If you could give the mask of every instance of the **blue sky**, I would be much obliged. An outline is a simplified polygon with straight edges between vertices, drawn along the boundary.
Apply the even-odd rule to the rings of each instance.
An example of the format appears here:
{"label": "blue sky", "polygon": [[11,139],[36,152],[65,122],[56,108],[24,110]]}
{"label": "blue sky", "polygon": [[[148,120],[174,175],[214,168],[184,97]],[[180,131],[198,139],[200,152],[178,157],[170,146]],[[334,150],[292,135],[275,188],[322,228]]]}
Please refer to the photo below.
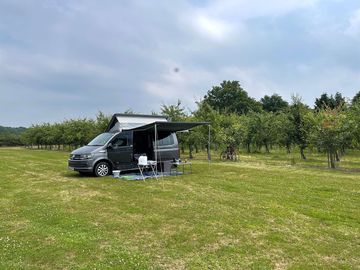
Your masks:
{"label": "blue sky", "polygon": [[125,111],[130,108],[139,113],[158,112],[161,104],[174,104],[179,98],[188,109],[195,109],[195,101],[200,100],[213,85],[217,85],[223,80],[238,80],[249,95],[257,99],[267,94],[278,93],[289,101],[292,94],[296,93],[302,96],[304,101],[312,106],[315,98],[326,92],[334,94],[338,90],[351,99],[360,88],[360,2],[356,0],[194,0],[165,1],[155,0],[109,0],[103,1],[81,0],[0,0],[0,125],[11,126],[26,126],[40,122],[53,122],[76,117],[93,117],[100,110],[108,114]]}

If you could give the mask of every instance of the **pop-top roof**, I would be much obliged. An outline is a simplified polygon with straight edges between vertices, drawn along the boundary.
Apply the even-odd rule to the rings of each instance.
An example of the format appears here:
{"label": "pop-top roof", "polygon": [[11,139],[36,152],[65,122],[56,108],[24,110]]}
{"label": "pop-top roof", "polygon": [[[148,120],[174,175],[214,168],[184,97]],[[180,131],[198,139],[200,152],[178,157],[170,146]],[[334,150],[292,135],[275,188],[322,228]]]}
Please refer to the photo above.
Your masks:
{"label": "pop-top roof", "polygon": [[157,122],[167,122],[167,117],[164,116],[148,115],[126,114],[114,114],[110,121],[110,122],[106,130],[106,132],[116,132],[124,130],[129,130],[152,123]]}
{"label": "pop-top roof", "polygon": [[201,125],[208,125],[210,122],[168,122],[167,118],[163,116],[144,115],[124,114],[114,114],[105,132],[118,132],[124,130],[143,131],[148,130],[155,129],[155,125],[158,132],[175,132],[179,131],[188,130],[194,127]]}

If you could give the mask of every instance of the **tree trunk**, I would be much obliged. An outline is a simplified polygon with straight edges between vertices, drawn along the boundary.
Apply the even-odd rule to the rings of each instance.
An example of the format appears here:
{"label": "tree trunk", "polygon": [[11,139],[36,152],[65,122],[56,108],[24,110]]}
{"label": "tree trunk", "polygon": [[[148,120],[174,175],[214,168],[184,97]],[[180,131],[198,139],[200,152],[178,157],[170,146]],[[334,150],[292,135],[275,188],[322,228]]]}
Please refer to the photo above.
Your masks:
{"label": "tree trunk", "polygon": [[290,154],[291,153],[290,149],[290,145],[287,144],[286,146],[287,154]]}
{"label": "tree trunk", "polygon": [[194,147],[195,147],[195,152],[198,153],[199,153],[198,145],[196,143]]}
{"label": "tree trunk", "polygon": [[330,154],[328,150],[327,153],[327,158],[328,168],[331,168],[330,163]]}
{"label": "tree trunk", "polygon": [[192,144],[189,144],[189,159],[193,159],[193,153],[192,155],[193,149],[193,148]]}
{"label": "tree trunk", "polygon": [[266,151],[266,153],[270,153],[268,144],[266,143],[264,143]]}
{"label": "tree trunk", "polygon": [[335,153],[336,161],[336,162],[340,162],[340,156],[337,150]]}
{"label": "tree trunk", "polygon": [[210,147],[207,147],[207,152],[208,160],[212,160],[211,159]]}
{"label": "tree trunk", "polygon": [[304,153],[304,147],[300,147],[301,158],[304,160],[306,160],[306,157]]}
{"label": "tree trunk", "polygon": [[246,144],[247,152],[248,153],[250,154],[251,153],[250,144],[251,143],[248,143]]}
{"label": "tree trunk", "polygon": [[336,167],[335,155],[333,151],[331,151],[330,154],[330,165],[331,169],[335,169]]}

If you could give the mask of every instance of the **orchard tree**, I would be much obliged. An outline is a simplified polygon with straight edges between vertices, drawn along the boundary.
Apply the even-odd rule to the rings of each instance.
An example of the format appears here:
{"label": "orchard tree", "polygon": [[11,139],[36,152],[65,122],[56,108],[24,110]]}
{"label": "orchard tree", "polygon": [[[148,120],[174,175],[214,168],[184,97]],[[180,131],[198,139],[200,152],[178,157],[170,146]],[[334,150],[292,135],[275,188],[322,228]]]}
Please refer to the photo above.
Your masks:
{"label": "orchard tree", "polygon": [[360,102],[355,102],[353,104],[348,112],[349,119],[348,119],[350,127],[351,132],[352,130],[351,142],[351,146],[356,148],[359,149],[360,147]]}
{"label": "orchard tree", "polygon": [[218,134],[220,148],[224,153],[225,149],[230,153],[234,154],[233,153],[237,151],[242,141],[242,137],[244,133],[242,124],[240,120],[240,115],[234,114],[224,114],[220,115],[219,127],[220,126]]}
{"label": "orchard tree", "polygon": [[359,93],[358,91],[354,97],[353,97],[352,101],[352,105],[357,104],[355,103],[360,103],[360,90]]}
{"label": "orchard tree", "polygon": [[261,104],[254,99],[248,96],[248,93],[243,89],[238,81],[224,81],[218,86],[213,86],[211,90],[209,90],[205,96],[203,101],[209,104],[213,108],[218,111],[222,113],[228,113],[245,114],[251,111],[261,111]]}
{"label": "orchard tree", "polygon": [[292,96],[292,104],[291,104],[289,112],[290,112],[290,117],[292,124],[294,128],[294,143],[299,146],[301,157],[302,159],[306,159],[306,157],[304,151],[308,145],[309,134],[311,127],[308,126],[306,121],[305,120],[305,116],[309,110],[307,106],[303,103],[301,97],[297,96]]}
{"label": "orchard tree", "polygon": [[106,129],[111,119],[111,117],[110,115],[106,115],[102,112],[100,110],[96,116],[95,124],[96,128],[96,133],[101,133],[105,132]]}
{"label": "orchard tree", "polygon": [[174,122],[183,121],[184,119],[187,115],[185,112],[185,108],[181,105],[181,101],[179,100],[178,99],[177,104],[173,105],[164,105],[166,104],[161,105],[161,114],[168,117]]}
{"label": "orchard tree", "polygon": [[327,93],[323,93],[320,97],[321,98],[316,98],[315,103],[314,109],[317,111],[323,110],[328,108],[332,109],[339,108],[343,108],[343,107],[346,103],[346,101],[344,97],[343,97],[341,93],[338,92],[334,95],[336,96],[330,95],[330,97]]}
{"label": "orchard tree", "polygon": [[[201,122],[210,122],[211,145],[215,146],[216,151],[221,142],[221,138],[219,132],[220,131],[221,115],[218,111],[214,110],[206,101],[195,102],[198,106],[197,110],[193,112],[194,120]],[[211,159],[210,152],[210,146],[208,145],[209,141],[209,126],[201,126],[196,129],[196,132],[200,132],[197,135],[201,145],[206,147],[208,156],[208,159]]]}
{"label": "orchard tree", "polygon": [[277,112],[282,111],[288,108],[289,106],[288,102],[284,101],[281,96],[277,94],[274,94],[270,96],[266,95],[260,100],[263,110],[267,112]]}
{"label": "orchard tree", "polygon": [[310,133],[310,137],[313,143],[319,148],[323,150],[327,153],[328,167],[333,169],[336,168],[336,162],[338,158],[338,153],[342,148],[348,137],[350,133],[350,127],[347,115],[342,110],[341,106],[333,109],[329,107],[324,109],[317,113],[308,113],[307,118],[309,122],[312,122],[313,128]]}
{"label": "orchard tree", "polygon": [[288,112],[281,112],[276,115],[274,123],[274,127],[276,130],[277,138],[277,142],[281,147],[285,147],[287,151],[288,154],[290,154],[292,145],[295,143],[295,126],[290,113]]}

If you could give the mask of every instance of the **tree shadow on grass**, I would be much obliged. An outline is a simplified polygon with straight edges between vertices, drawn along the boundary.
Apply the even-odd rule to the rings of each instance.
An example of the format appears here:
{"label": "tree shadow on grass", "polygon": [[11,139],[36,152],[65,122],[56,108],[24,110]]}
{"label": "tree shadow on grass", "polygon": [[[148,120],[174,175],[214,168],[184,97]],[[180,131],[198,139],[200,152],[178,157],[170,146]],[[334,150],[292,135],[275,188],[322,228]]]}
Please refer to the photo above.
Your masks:
{"label": "tree shadow on grass", "polygon": [[350,168],[338,167],[334,169],[331,169],[327,167],[318,165],[300,165],[300,167],[307,168],[315,168],[320,170],[333,171],[338,171],[351,174],[359,174],[360,172],[360,168]]}

